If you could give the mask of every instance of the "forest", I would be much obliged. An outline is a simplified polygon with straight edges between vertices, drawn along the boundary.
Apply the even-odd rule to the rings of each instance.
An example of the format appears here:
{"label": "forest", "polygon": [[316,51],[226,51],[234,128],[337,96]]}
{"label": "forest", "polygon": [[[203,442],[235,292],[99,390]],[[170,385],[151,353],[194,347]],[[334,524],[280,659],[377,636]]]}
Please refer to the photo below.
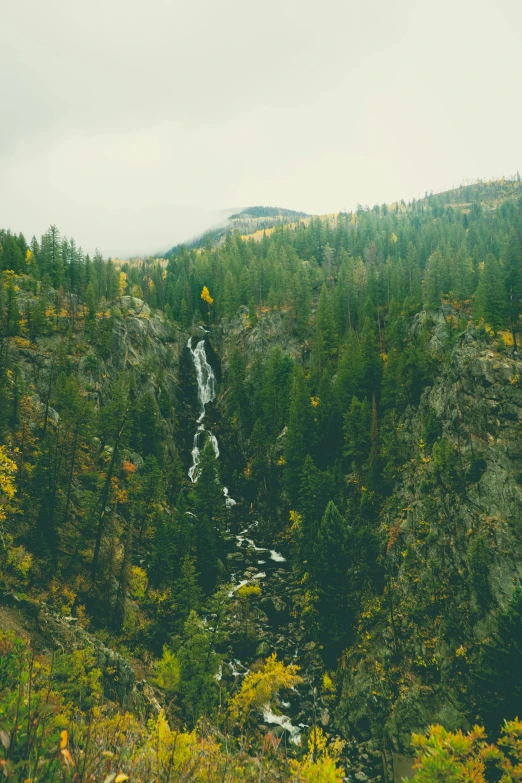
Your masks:
{"label": "forest", "polygon": [[325,217],[259,207],[241,213],[275,223],[246,235],[238,225],[160,257],[122,261],[87,255],[54,225],[38,240],[0,230],[0,765],[7,781],[165,781],[276,782],[513,781],[522,780],[522,373],[522,184],[518,176]]}

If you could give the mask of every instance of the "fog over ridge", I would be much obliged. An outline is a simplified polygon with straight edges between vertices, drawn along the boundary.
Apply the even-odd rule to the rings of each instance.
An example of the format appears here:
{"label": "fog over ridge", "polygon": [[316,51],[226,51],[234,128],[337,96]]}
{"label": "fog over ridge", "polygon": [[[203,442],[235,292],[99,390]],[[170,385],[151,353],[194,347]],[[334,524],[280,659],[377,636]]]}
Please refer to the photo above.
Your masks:
{"label": "fog over ridge", "polygon": [[121,256],[158,251],[191,238],[215,224],[229,205],[274,205],[319,214],[417,196],[450,187],[463,179],[508,175],[522,167],[518,133],[522,110],[515,98],[522,61],[522,8],[515,0],[464,0],[460,3],[368,0],[326,0],[319,6],[309,0],[268,0],[262,6],[231,0],[216,1],[114,0],[68,3],[63,0],[6,0],[3,6],[4,39],[0,54],[0,68],[3,99],[0,138],[2,226],[30,235],[54,223],[88,250]]}

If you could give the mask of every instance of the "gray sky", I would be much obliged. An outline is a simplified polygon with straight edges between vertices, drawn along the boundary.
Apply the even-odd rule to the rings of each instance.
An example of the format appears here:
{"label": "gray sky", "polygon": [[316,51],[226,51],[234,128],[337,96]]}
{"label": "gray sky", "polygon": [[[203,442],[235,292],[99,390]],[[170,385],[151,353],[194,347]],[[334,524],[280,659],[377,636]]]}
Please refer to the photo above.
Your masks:
{"label": "gray sky", "polygon": [[320,214],[416,196],[454,186],[462,180],[510,175],[521,169],[522,2],[512,0],[262,0],[3,0],[1,7],[2,43],[0,50],[0,226],[38,236],[52,222],[87,249],[120,256],[162,250],[213,224],[221,210],[259,204],[276,205]]}

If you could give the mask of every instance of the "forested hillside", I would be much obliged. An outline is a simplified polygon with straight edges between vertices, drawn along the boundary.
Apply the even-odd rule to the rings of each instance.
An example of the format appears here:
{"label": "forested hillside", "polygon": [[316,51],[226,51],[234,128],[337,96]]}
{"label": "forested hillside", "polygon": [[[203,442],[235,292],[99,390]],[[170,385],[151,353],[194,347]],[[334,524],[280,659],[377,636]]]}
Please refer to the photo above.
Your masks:
{"label": "forested hillside", "polygon": [[[487,780],[488,770],[514,759],[521,727],[522,551],[522,354],[522,184],[518,177],[332,217],[295,217],[249,239],[236,230],[159,258],[126,263],[86,255],[54,226],[38,241],[0,231],[0,751],[7,780],[141,780],[282,781],[401,780],[417,747],[420,781],[438,780],[466,756],[470,774],[454,780]],[[477,734],[451,734],[480,724],[497,741],[505,719],[511,722],[494,750]],[[274,217],[257,207],[256,220]]]}
{"label": "forested hillside", "polygon": [[229,232],[237,232],[243,236],[260,236],[265,232],[270,233],[276,226],[289,225],[294,225],[303,219],[311,217],[305,213],[276,207],[256,206],[244,209],[228,216],[226,220],[214,228],[210,229],[201,236],[181,245],[174,247],[168,255],[176,254],[182,247],[193,249],[208,247],[222,243]]}

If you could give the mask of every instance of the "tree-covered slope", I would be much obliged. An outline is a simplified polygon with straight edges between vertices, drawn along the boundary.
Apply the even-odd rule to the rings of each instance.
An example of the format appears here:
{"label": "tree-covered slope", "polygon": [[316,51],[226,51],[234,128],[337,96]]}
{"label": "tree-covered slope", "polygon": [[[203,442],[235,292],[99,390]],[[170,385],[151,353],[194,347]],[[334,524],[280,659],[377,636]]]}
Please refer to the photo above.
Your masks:
{"label": "tree-covered slope", "polygon": [[178,252],[182,247],[191,249],[208,247],[222,242],[227,234],[231,231],[235,231],[243,235],[260,237],[266,232],[270,233],[276,226],[293,224],[310,217],[307,213],[277,207],[253,206],[229,215],[225,221],[207,231],[201,236],[174,247],[166,255],[166,259]]}
{"label": "tree-covered slope", "polygon": [[[203,717],[230,747],[257,760],[269,743],[275,766],[265,774],[283,775],[272,740],[288,742],[289,754],[307,764],[303,749],[319,724],[332,760],[340,750],[346,774],[389,781],[397,754],[410,754],[410,735],[436,720],[450,730],[469,728],[477,719],[496,735],[503,718],[515,718],[519,691],[520,601],[517,591],[522,565],[520,546],[520,316],[522,312],[522,188],[516,178],[335,216],[286,222],[254,239],[233,230],[196,248],[178,248],[166,261],[114,262],[86,256],[53,227],[38,243],[2,231],[0,307],[0,412],[2,489],[0,558],[3,591],[66,616],[104,643],[132,656],[134,665],[155,688],[172,724],[190,731]],[[197,342],[216,383],[201,420],[201,379],[194,351]],[[198,481],[188,478],[198,445]],[[301,679],[285,692],[292,672]]]}

